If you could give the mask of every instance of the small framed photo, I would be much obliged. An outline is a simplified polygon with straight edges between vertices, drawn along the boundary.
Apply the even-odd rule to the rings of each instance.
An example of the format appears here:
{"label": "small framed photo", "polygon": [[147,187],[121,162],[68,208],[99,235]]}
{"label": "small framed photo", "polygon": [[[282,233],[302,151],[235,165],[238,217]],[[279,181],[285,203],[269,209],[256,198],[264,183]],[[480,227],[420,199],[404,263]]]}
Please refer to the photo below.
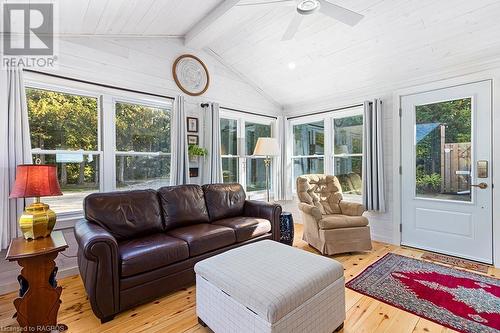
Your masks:
{"label": "small framed photo", "polygon": [[198,145],[199,143],[199,136],[197,135],[187,135],[188,146],[189,145]]}
{"label": "small framed photo", "polygon": [[191,117],[187,117],[187,132],[192,132],[190,133],[197,132],[198,132],[198,118]]}
{"label": "small framed photo", "polygon": [[196,168],[189,168],[189,176],[193,178],[195,178],[199,176],[199,168],[195,167]]}

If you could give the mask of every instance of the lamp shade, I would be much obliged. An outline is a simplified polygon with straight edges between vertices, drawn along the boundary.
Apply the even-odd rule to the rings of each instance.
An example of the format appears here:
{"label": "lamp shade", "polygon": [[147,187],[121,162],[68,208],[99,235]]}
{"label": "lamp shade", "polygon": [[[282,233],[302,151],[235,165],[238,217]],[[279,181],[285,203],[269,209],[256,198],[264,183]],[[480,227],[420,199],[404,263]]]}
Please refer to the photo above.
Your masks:
{"label": "lamp shade", "polygon": [[57,177],[57,170],[55,165],[18,165],[16,171],[16,177],[14,187],[10,194],[10,198],[42,197],[47,196],[58,196],[62,194]]}
{"label": "lamp shade", "polygon": [[260,156],[276,156],[280,155],[280,151],[279,146],[276,139],[275,138],[261,137],[257,140],[253,155]]}

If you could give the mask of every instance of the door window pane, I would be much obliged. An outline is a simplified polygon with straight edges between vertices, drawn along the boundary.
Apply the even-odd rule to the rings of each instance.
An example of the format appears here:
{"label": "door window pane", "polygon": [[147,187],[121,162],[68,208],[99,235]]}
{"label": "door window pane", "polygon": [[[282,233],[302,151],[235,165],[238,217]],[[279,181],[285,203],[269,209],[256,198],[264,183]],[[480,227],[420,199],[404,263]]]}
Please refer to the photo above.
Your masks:
{"label": "door window pane", "polygon": [[253,154],[258,138],[263,137],[271,137],[271,125],[266,125],[248,122],[245,122],[245,135],[246,151],[246,155],[253,155]]}
{"label": "door window pane", "polygon": [[116,147],[117,151],[154,152],[159,152],[170,153],[170,114],[169,109],[164,108],[152,107],[143,105],[118,102],[115,104],[116,110]]}
{"label": "door window pane", "polygon": [[157,189],[161,187],[170,185],[170,166],[171,162],[170,155],[118,155],[116,158],[116,185],[118,189],[130,190],[143,189]]}
{"label": "door window pane", "polygon": [[90,194],[99,191],[99,186],[100,182],[99,175],[99,155],[87,154],[79,152],[74,153],[54,154],[37,154],[33,155],[33,163],[36,163],[35,159],[40,159],[41,164],[51,164],[57,166],[57,170],[58,180],[63,194],[62,196],[44,197],[42,201],[47,204],[58,214],[79,211],[83,209],[83,199]]}
{"label": "door window pane", "polygon": [[98,151],[98,104],[96,98],[70,94],[26,87],[26,92],[30,130],[31,142],[32,148],[37,148],[45,150],[75,150]]}
{"label": "door window pane", "polygon": [[226,183],[233,183],[238,182],[238,157],[222,157],[223,182]]}
{"label": "door window pane", "polygon": [[[246,183],[247,191],[251,192],[254,191],[262,191],[266,190],[266,172],[265,163],[263,158],[246,158]],[[269,173],[272,169],[272,163],[270,166]],[[269,179],[270,184],[272,179]]]}
{"label": "door window pane", "polygon": [[455,100],[416,106],[416,129],[415,133],[416,151],[416,197],[464,201],[471,201],[470,183],[471,179],[471,127],[472,111],[470,98]]}
{"label": "door window pane", "polygon": [[294,144],[294,156],[320,155],[324,154],[324,122],[323,121],[319,122],[305,124],[295,125],[293,126]]}
{"label": "door window pane", "polygon": [[336,155],[343,154],[362,154],[362,149],[363,115],[358,115],[356,116],[346,117],[342,118],[334,119],[334,152]]}
{"label": "door window pane", "polygon": [[302,175],[309,174],[324,174],[324,158],[314,157],[310,157],[308,158],[294,158],[293,161],[294,178]]}
{"label": "door window pane", "polygon": [[221,133],[221,155],[238,155],[237,142],[238,144],[237,135],[237,120],[229,119],[220,119]]}

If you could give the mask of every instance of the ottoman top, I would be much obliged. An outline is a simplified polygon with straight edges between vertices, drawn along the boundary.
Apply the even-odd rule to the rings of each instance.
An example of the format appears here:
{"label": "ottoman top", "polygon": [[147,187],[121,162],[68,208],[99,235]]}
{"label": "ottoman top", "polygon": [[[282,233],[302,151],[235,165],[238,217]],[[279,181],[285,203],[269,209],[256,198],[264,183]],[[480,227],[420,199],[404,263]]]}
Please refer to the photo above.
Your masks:
{"label": "ottoman top", "polygon": [[234,249],[199,262],[194,267],[196,274],[202,277],[221,290],[271,324],[275,323],[337,280],[343,277],[343,266],[337,261],[269,240],[265,240]]}

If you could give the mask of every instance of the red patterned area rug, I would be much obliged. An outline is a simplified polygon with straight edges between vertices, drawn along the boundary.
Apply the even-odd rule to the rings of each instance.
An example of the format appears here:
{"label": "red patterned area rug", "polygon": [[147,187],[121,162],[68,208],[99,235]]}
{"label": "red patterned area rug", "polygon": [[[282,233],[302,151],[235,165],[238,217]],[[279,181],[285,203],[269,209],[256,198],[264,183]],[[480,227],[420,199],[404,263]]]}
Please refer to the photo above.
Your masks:
{"label": "red patterned area rug", "polygon": [[359,275],[347,283],[346,287],[355,291],[455,330],[466,333],[487,333],[500,332],[500,280],[486,276],[407,257],[389,253],[367,268]]}

